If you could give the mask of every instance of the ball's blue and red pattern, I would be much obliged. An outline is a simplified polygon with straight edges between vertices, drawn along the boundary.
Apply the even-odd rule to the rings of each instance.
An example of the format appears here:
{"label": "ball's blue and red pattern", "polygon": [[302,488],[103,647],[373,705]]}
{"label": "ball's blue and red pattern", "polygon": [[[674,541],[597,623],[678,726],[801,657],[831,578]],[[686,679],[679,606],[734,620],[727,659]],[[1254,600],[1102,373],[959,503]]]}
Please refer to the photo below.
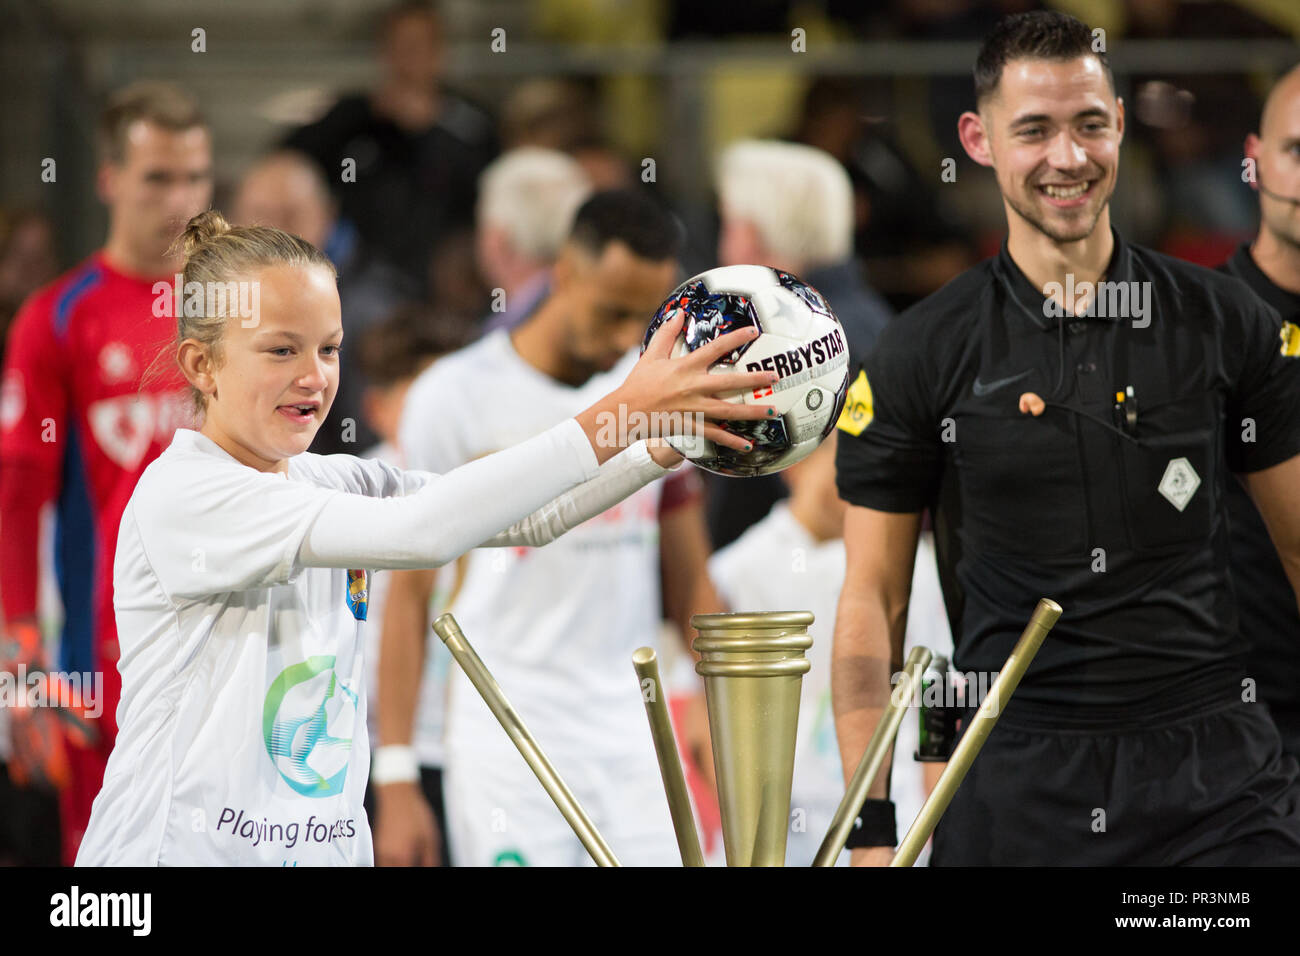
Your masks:
{"label": "ball's blue and red pattern", "polygon": [[[683,310],[688,314],[683,330],[687,349],[692,351],[722,335],[751,325],[763,331],[749,297],[733,293],[715,293],[708,290],[702,281],[692,279],[675,290],[661,306],[647,329],[642,346],[643,354],[653,335],[661,325]],[[750,345],[746,343],[719,360],[733,363],[737,362]]]}
{"label": "ball's blue and red pattern", "polygon": [[778,269],[773,269],[781,285],[796,295],[808,305],[810,309],[827,316],[834,316],[830,306],[816,289],[791,274]]}

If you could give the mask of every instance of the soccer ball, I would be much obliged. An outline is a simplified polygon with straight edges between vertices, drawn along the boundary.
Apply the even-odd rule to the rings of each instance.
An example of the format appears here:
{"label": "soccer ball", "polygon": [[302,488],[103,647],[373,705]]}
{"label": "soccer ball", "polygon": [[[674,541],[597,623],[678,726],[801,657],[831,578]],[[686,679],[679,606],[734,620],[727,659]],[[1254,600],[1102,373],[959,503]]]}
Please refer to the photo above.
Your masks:
{"label": "soccer ball", "polygon": [[698,466],[721,475],[747,477],[777,472],[806,457],[830,434],[841,411],[848,386],[849,356],[844,330],[825,299],[816,290],[789,273],[765,266],[741,265],[711,269],[684,282],[660,306],[645,335],[642,352],[659,326],[684,310],[686,321],[671,354],[678,356],[694,350],[725,333],[751,325],[758,327],[761,336],[733,351],[711,367],[710,372],[770,370],[781,376],[774,385],[728,397],[734,403],[774,405],[779,415],[775,419],[722,422],[723,427],[752,441],[753,451],[744,452],[721,446],[701,436],[670,436],[667,442]]}

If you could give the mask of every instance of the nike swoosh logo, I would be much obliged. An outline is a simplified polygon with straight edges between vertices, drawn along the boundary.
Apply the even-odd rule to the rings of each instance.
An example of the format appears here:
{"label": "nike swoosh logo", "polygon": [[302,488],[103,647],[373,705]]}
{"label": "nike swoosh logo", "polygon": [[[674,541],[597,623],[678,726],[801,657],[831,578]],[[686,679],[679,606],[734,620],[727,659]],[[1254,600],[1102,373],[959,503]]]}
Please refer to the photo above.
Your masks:
{"label": "nike swoosh logo", "polygon": [[1031,369],[1010,377],[1000,379],[987,383],[982,382],[977,378],[973,385],[973,391],[976,397],[983,397],[1005,386],[1021,380],[1033,373]]}

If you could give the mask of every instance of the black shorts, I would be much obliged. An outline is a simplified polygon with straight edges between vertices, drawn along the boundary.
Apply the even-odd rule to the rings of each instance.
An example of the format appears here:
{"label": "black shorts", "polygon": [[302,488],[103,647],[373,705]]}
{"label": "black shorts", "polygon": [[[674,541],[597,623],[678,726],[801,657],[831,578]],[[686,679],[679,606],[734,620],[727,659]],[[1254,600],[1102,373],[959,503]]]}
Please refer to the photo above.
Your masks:
{"label": "black shorts", "polygon": [[1203,865],[1300,865],[1300,770],[1295,759],[1282,753],[1279,734],[1265,707],[1238,701],[1203,714],[1121,732],[1057,731],[997,723],[935,831],[931,865],[1140,866]]}
{"label": "black shorts", "polygon": [[[447,837],[446,816],[442,784],[442,769],[439,767],[420,765],[421,789],[432,810],[440,841],[441,853],[439,866],[448,867],[454,866],[451,857],[450,842]],[[364,796],[364,806],[368,815],[373,819],[374,809],[374,796],[372,786],[368,781]]]}

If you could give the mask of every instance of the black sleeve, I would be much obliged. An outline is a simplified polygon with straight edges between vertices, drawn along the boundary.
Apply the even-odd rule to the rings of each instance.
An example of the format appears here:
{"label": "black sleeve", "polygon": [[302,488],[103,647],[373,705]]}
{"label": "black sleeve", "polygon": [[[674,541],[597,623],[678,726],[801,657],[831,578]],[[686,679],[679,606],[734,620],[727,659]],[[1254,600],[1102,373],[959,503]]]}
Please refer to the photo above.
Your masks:
{"label": "black sleeve", "polygon": [[851,504],[894,513],[919,513],[935,499],[945,459],[938,425],[931,409],[936,378],[927,371],[920,344],[925,337],[903,334],[907,319],[904,315],[890,324],[852,383],[838,424],[837,483],[841,497]]}
{"label": "black sleeve", "polygon": [[1300,453],[1300,328],[1290,322],[1283,322],[1271,306],[1256,301],[1250,304],[1242,304],[1242,315],[1230,317],[1225,328],[1225,352],[1230,373],[1234,373],[1229,397],[1226,428],[1226,445],[1230,468],[1235,472],[1253,472],[1278,464]]}
{"label": "black sleeve", "polygon": [[323,117],[312,123],[295,129],[286,136],[282,144],[283,148],[298,151],[314,159],[324,172],[332,189],[339,180],[339,165],[345,145],[364,127],[366,119],[366,107],[364,97],[348,96],[337,101]]}
{"label": "black sleeve", "polygon": [[858,296],[850,297],[845,310],[836,313],[847,336],[851,366],[856,369],[861,366],[888,324],[892,314],[887,304],[873,293],[863,291]]}

